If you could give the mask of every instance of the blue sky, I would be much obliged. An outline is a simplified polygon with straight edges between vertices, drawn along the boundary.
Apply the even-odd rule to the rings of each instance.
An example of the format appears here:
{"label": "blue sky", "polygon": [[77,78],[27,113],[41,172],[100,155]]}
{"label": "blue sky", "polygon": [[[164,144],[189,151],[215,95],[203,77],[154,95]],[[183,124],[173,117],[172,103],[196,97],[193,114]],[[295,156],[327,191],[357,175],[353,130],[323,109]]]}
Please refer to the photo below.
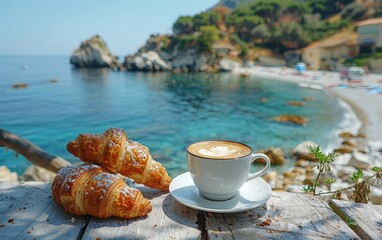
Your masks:
{"label": "blue sky", "polygon": [[70,55],[74,49],[78,47],[81,41],[87,39],[95,34],[99,34],[106,42],[113,55],[123,56],[134,53],[148,38],[150,34],[161,33],[171,33],[172,25],[180,15],[193,15],[206,10],[214,5],[218,0],[116,0],[109,1],[93,0],[13,0],[9,1],[3,0],[0,4],[0,55]]}

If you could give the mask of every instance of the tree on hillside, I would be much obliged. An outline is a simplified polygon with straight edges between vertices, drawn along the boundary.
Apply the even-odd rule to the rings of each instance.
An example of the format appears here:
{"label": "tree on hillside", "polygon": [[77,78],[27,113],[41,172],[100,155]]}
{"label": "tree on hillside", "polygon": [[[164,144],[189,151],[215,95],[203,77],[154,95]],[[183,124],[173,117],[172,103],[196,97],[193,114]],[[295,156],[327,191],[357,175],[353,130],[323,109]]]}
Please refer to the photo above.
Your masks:
{"label": "tree on hillside", "polygon": [[272,24],[272,23],[277,21],[281,15],[282,11],[284,8],[284,4],[282,1],[278,0],[263,0],[258,2],[258,3],[251,6],[252,14],[256,15],[264,19],[265,23],[268,24]]}
{"label": "tree on hillside", "polygon": [[310,40],[308,36],[300,24],[296,22],[291,22],[287,23],[282,23],[280,26],[280,34],[277,39],[274,39],[274,41],[279,42],[281,42],[283,46],[287,49],[295,49],[300,48],[306,45]]}
{"label": "tree on hillside", "polygon": [[176,34],[190,34],[194,32],[194,24],[193,17],[189,16],[182,16],[177,19],[173,26],[173,33]]}
{"label": "tree on hillside", "polygon": [[173,26],[173,30],[174,34],[180,34],[178,35],[187,34],[191,34],[199,30],[201,26],[217,25],[218,21],[221,21],[222,17],[218,12],[214,11],[208,11],[196,15],[192,17],[190,16],[182,16],[177,19]]}
{"label": "tree on hillside", "polygon": [[218,6],[224,6],[232,10],[244,5],[246,5],[256,3],[257,0],[220,0],[217,5]]}
{"label": "tree on hillside", "polygon": [[358,21],[363,19],[363,18],[366,14],[368,10],[367,8],[362,5],[355,2],[354,3],[347,5],[341,12],[342,18],[347,18],[352,20],[353,21]]}
{"label": "tree on hillside", "polygon": [[307,0],[308,3],[311,8],[313,13],[318,13],[324,18],[326,18],[337,13],[342,10],[345,6],[355,1],[353,0]]}
{"label": "tree on hillside", "polygon": [[217,12],[213,11],[209,11],[195,15],[193,19],[194,23],[194,26],[196,30],[200,29],[201,28],[199,27],[212,25],[216,26],[216,25],[221,18],[221,17]]}
{"label": "tree on hillside", "polygon": [[203,52],[212,52],[212,46],[213,42],[218,40],[219,38],[218,32],[217,28],[213,25],[208,25],[210,26],[201,26],[200,29],[198,40],[198,41],[200,45],[200,51]]}
{"label": "tree on hillside", "polygon": [[225,29],[225,21],[227,17],[231,12],[231,10],[227,7],[217,5],[212,11],[216,12],[220,17],[216,25],[219,29]]}
{"label": "tree on hillside", "polygon": [[298,2],[294,0],[260,0],[255,4],[251,6],[252,13],[259,16],[263,18],[268,25],[272,25],[275,23],[279,22],[281,17],[287,15],[293,15],[296,19],[300,19],[303,14],[309,13],[312,11],[307,4],[303,2]]}
{"label": "tree on hillside", "polygon": [[255,42],[262,43],[268,42],[271,37],[272,37],[272,33],[271,33],[269,28],[266,24],[262,23],[258,25],[251,30],[251,34],[255,40]]}
{"label": "tree on hillside", "polygon": [[217,6],[212,10],[219,14],[222,18],[222,20],[226,20],[225,19],[231,12],[231,11],[228,7],[222,6]]}
{"label": "tree on hillside", "polygon": [[250,9],[246,8],[242,8],[235,11],[229,16],[227,17],[226,24],[229,26],[233,26],[235,29],[240,38],[246,41],[250,41],[252,37],[251,32],[255,27],[264,22],[262,18],[253,14],[252,13]]}

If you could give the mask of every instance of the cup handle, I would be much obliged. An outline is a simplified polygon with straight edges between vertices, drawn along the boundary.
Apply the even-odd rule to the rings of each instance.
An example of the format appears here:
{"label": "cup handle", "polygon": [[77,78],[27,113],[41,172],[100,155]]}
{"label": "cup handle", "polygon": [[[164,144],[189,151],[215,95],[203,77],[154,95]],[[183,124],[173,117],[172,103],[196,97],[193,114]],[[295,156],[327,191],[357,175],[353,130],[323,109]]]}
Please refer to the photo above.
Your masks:
{"label": "cup handle", "polygon": [[264,159],[266,162],[266,163],[265,167],[261,170],[255,173],[249,174],[247,180],[248,181],[255,178],[262,176],[264,174],[269,170],[270,166],[270,160],[265,154],[261,153],[253,153],[252,155],[253,159],[252,162],[260,158]]}

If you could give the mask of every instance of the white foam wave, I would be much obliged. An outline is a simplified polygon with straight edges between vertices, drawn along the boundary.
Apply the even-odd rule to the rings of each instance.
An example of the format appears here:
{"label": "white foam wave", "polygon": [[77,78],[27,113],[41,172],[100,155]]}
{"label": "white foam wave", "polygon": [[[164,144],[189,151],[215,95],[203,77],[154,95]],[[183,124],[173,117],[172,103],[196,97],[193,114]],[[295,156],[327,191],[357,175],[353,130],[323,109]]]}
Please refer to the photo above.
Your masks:
{"label": "white foam wave", "polygon": [[356,135],[358,131],[361,127],[361,122],[355,113],[350,106],[350,105],[341,99],[338,99],[339,104],[345,111],[341,122],[339,122],[338,127],[332,131],[331,135],[333,136],[333,139],[337,139],[337,141],[331,142],[327,145],[326,151],[331,152],[341,144],[341,139],[338,137],[339,133],[344,131],[349,132],[355,135]]}

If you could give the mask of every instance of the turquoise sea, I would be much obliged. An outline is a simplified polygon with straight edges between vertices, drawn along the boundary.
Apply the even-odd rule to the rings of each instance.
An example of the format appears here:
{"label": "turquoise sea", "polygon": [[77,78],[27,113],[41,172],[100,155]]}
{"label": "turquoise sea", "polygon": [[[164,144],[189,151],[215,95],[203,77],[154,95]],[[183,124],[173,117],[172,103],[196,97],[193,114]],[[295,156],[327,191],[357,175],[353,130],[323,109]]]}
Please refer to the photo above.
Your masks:
{"label": "turquoise sea", "polygon": [[[247,144],[256,150],[274,146],[282,147],[286,154],[299,143],[307,139],[313,140],[325,148],[336,141],[336,132],[346,124],[348,110],[342,106],[338,100],[324,91],[300,87],[293,84],[257,78],[242,78],[228,73],[220,74],[186,74],[117,72],[104,69],[73,69],[69,63],[69,56],[0,56],[0,127],[27,139],[52,155],[58,155],[73,163],[79,163],[77,159],[67,152],[66,147],[67,142],[74,139],[81,133],[100,133],[111,127],[119,127],[124,129],[130,139],[140,142],[149,147],[154,158],[164,164],[173,177],[187,170],[186,147],[196,141],[210,139],[225,139],[239,141]],[[0,165],[5,165],[13,171],[22,173],[30,163],[21,156],[17,156],[13,151],[1,148],[0,153]],[[282,114],[296,114],[309,118],[309,124],[305,127],[292,124],[273,122],[272,117]],[[307,101],[303,107],[288,106],[287,101],[301,101],[304,97],[312,97],[314,101]],[[28,88],[16,89],[12,88],[13,83],[28,83]],[[294,163],[289,159],[288,164],[274,169],[282,172]],[[264,97],[269,102],[261,102]],[[53,78],[58,82],[52,83]]]}

